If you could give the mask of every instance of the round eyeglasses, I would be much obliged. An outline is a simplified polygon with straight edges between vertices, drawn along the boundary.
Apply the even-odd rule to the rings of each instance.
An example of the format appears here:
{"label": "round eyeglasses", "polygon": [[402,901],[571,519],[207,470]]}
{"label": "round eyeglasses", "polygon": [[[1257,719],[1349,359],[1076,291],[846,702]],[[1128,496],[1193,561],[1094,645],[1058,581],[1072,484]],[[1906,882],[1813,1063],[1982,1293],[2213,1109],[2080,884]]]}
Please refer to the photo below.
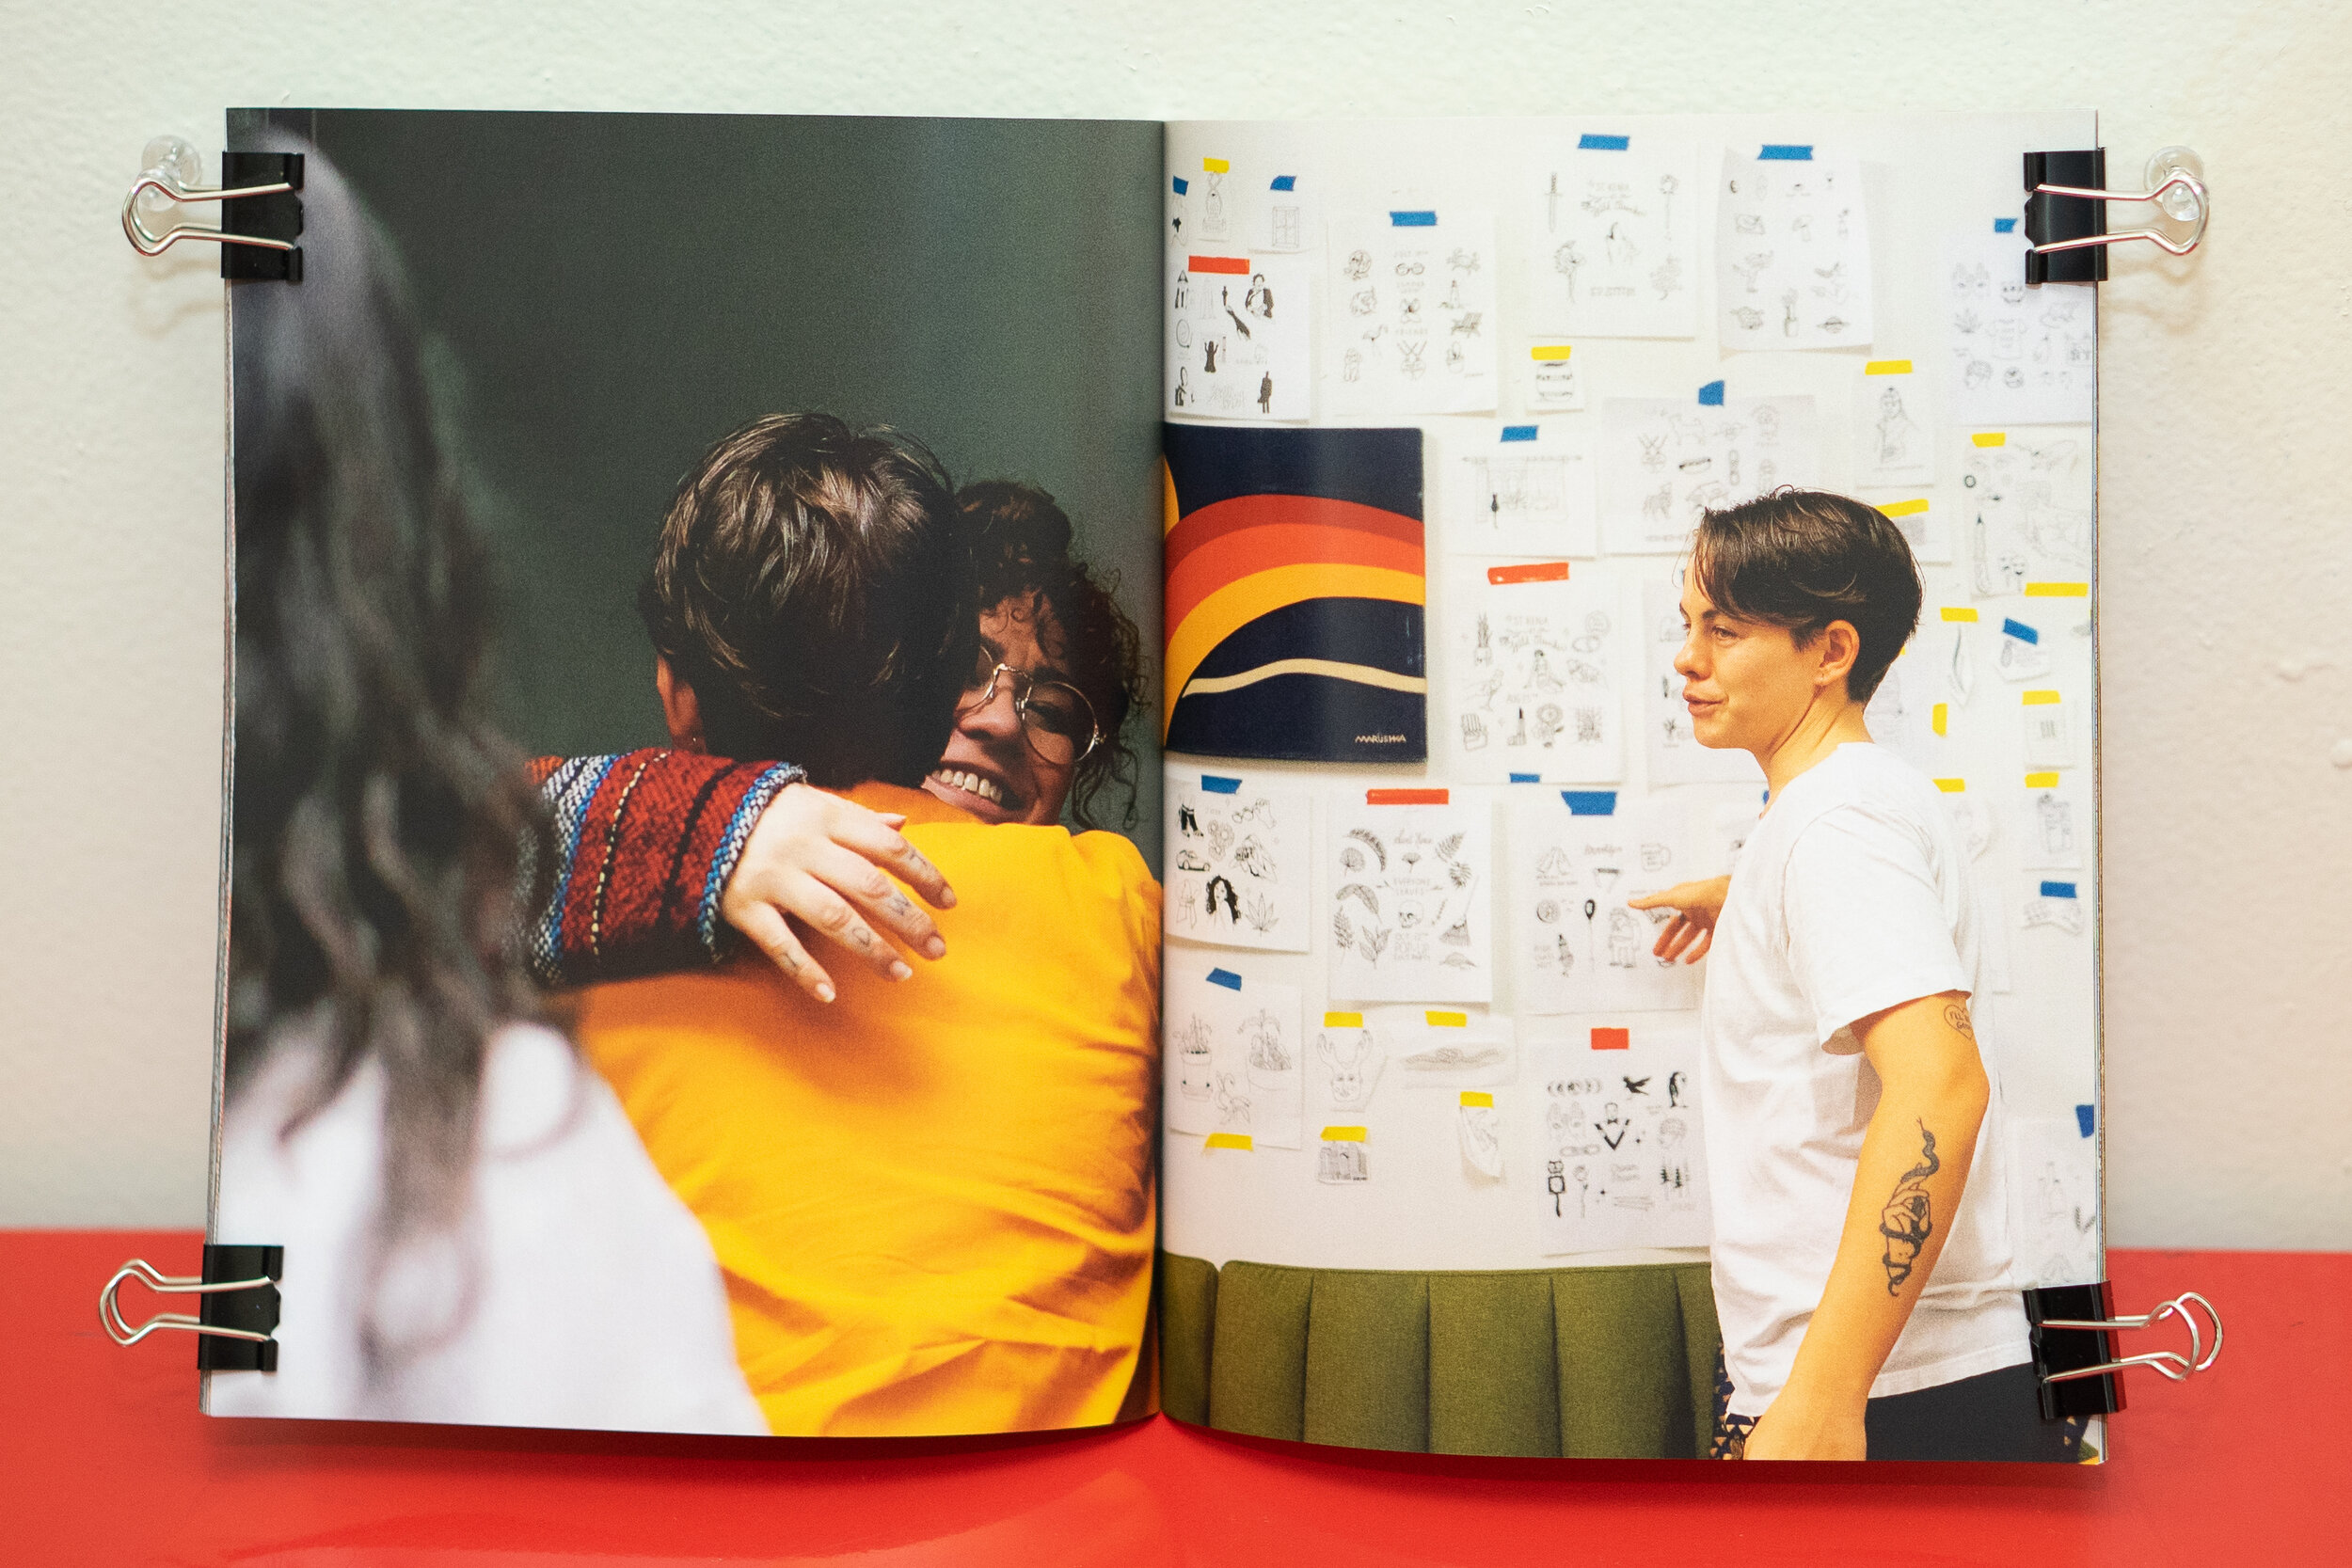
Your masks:
{"label": "round eyeglasses", "polygon": [[1040,680],[1009,663],[997,662],[970,686],[956,709],[959,720],[994,702],[999,681],[1009,677],[1013,704],[1026,744],[1043,762],[1067,768],[1084,760],[1101,743],[1102,734],[1089,701],[1077,689],[1060,681]]}

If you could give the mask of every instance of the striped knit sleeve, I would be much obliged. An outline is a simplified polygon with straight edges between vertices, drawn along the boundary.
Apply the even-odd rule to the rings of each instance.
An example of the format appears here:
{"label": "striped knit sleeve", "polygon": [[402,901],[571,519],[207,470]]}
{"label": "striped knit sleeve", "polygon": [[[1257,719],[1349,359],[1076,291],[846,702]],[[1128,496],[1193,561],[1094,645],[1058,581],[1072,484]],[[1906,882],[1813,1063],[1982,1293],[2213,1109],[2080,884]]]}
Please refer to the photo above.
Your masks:
{"label": "striped knit sleeve", "polygon": [[650,749],[622,754],[547,760],[533,767],[550,818],[555,867],[548,902],[530,923],[529,948],[533,974],[547,987],[562,987],[705,966],[717,962],[727,951],[726,928],[719,913],[719,898],[762,811],[777,793],[806,775],[791,765],[737,762],[692,752]]}

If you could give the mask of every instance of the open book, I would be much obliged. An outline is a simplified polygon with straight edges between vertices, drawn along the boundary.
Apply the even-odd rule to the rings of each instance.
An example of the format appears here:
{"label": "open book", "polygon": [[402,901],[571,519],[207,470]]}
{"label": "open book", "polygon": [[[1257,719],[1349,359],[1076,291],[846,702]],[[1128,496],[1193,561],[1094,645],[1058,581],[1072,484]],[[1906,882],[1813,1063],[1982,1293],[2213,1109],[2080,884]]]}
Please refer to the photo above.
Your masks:
{"label": "open book", "polygon": [[[231,291],[233,797],[213,1241],[284,1247],[275,1370],[209,1371],[206,1409],[233,1414],[853,1436],[1089,1428],[1149,1414],[1307,1442],[1452,1453],[1703,1458],[1762,1415],[1819,1304],[1846,1209],[1756,1177],[1758,1148],[1846,1185],[1881,1080],[1842,1014],[1781,1089],[1708,1048],[1710,965],[1659,957],[1677,917],[1647,895],[1739,871],[1767,801],[1756,758],[1696,727],[1686,698],[1691,538],[1702,517],[1791,486],[1857,497],[1898,528],[1925,588],[1915,632],[1868,700],[1869,766],[1934,781],[1923,847],[1960,932],[1924,992],[1851,959],[1875,1006],[1964,991],[1990,1092],[1960,1213],[1930,1210],[1934,1141],[1884,1211],[1887,1295],[1946,1248],[1872,1387],[1871,1412],[2029,1370],[2019,1290],[2100,1279],[2094,789],[2095,293],[2023,282],[2020,154],[2095,142],[2090,117],[1693,116],[1476,121],[1161,123],[265,110],[230,115],[232,148],[303,154],[303,280]],[[2104,1434],[2076,1421],[2018,1444],[1929,1451],[2095,1460]]]}

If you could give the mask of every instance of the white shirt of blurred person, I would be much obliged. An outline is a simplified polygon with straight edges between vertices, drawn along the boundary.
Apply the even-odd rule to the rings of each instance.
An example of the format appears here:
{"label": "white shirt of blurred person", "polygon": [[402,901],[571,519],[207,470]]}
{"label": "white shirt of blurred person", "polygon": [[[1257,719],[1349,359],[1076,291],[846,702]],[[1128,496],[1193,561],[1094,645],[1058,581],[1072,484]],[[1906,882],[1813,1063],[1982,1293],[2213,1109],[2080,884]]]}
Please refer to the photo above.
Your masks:
{"label": "white shirt of blurred person", "polygon": [[767,1435],[769,1428],[737,1365],[725,1295],[701,1225],[660,1178],[612,1091],[562,1037],[541,1026],[513,1023],[491,1037],[484,1068],[469,1203],[456,1227],[396,1253],[378,1285],[374,1318],[394,1339],[394,1372],[371,1383],[362,1331],[368,1230],[381,1202],[386,1085],[381,1065],[371,1057],[325,1109],[281,1138],[320,1063],[312,1026],[283,1037],[229,1110],[222,1132],[217,1237],[263,1239],[285,1247],[277,1371],[213,1372],[205,1404],[209,1414]]}

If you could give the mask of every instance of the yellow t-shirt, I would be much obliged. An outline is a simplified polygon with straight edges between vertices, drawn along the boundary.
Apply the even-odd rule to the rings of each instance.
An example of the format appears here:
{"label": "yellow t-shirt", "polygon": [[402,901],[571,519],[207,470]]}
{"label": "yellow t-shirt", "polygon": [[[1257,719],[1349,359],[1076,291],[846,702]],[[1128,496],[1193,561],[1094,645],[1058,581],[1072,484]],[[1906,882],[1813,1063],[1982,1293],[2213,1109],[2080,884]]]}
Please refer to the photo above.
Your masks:
{"label": "yellow t-shirt", "polygon": [[822,957],[840,996],[819,1006],[756,954],[712,972],[596,986],[580,992],[576,1037],[619,1098],[661,1175],[703,1223],[725,1275],[739,1360],[776,1434],[865,1435],[986,1433],[1105,1423],[1118,1416],[1136,1376],[1145,1328],[1155,1233],[1154,1148],[1160,893],[1135,847],[1117,834],[1015,825],[986,826],[918,791],[866,784],[850,795],[873,809],[907,815],[906,836],[947,876],[960,903],[935,915],[949,952],[894,984],[830,947]]}

